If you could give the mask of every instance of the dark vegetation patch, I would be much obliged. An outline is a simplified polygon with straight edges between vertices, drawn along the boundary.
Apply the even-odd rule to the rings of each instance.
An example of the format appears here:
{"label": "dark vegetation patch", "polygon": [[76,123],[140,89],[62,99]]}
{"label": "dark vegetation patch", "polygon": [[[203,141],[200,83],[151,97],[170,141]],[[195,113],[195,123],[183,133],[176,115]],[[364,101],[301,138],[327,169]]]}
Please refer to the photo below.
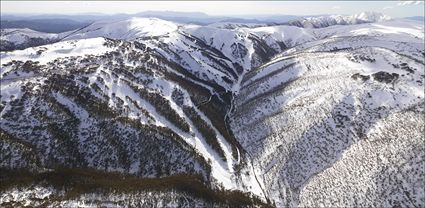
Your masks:
{"label": "dark vegetation patch", "polygon": [[[94,166],[98,169],[121,168],[127,172],[132,162],[141,161],[142,165],[136,175],[167,176],[171,173],[182,172],[201,172],[208,181],[211,168],[206,160],[177,134],[169,129],[153,126],[143,125],[138,121],[123,117],[122,113],[111,107],[105,101],[94,96],[90,88],[77,82],[75,75],[64,75],[52,73],[39,91],[33,91],[29,83],[22,87],[24,92],[21,98],[11,101],[12,110],[8,111],[3,117],[7,121],[18,121],[20,125],[7,127],[17,130],[24,129],[18,133],[12,135],[35,146],[44,133],[48,136],[47,140],[56,142],[54,148],[40,155],[45,163],[36,167],[59,168],[85,168],[89,165],[85,158],[95,158]],[[68,107],[60,104],[51,93],[59,93],[70,100],[89,113],[90,118],[94,120],[89,131],[78,129],[78,124],[81,122]],[[82,138],[86,138],[88,142],[94,142],[90,147],[98,147],[95,152],[81,151],[84,146],[78,140],[80,131]],[[29,131],[26,126],[31,118],[41,123],[35,126]],[[43,144],[34,147],[34,152],[45,151]],[[48,106],[53,113],[48,113],[38,106]],[[31,117],[27,117],[23,112],[28,108],[31,112]],[[23,160],[33,161],[33,159],[25,156]],[[116,103],[124,102],[115,97]],[[153,164],[145,161],[158,161]],[[2,132],[1,139],[6,137]],[[12,144],[20,144],[14,140]],[[163,151],[167,148],[172,151]],[[99,145],[100,142],[107,145]],[[148,155],[143,157],[142,153]],[[10,125],[6,122],[5,126]]]}
{"label": "dark vegetation patch", "polygon": [[354,74],[350,77],[356,80],[359,80],[366,81],[370,79],[370,76],[368,75],[362,75],[358,73]]}
{"label": "dark vegetation patch", "polygon": [[[264,76],[257,79],[252,79],[252,76],[250,79],[248,84],[244,85],[244,88],[251,88],[256,87],[257,83],[261,83],[266,81],[268,79],[276,75],[285,71],[286,72],[290,71],[292,68],[296,63],[291,63],[271,72]],[[244,80],[243,81],[242,79],[242,84],[245,84]],[[247,80],[245,80],[245,81],[249,81]]]}
{"label": "dark vegetation patch", "polygon": [[417,70],[412,68],[406,63],[401,63],[400,66],[400,68],[410,73],[414,73],[414,70]]}
{"label": "dark vegetation patch", "polygon": [[[175,74],[168,71],[164,71],[164,75],[166,79],[174,82],[184,89],[188,92],[192,101],[197,107],[200,110],[209,118],[212,123],[220,133],[232,146],[232,153],[233,157],[237,158],[237,149],[235,148],[243,149],[232,133],[233,132],[228,131],[226,125],[225,116],[229,107],[232,98],[232,94],[220,88],[215,88],[220,95],[220,100],[217,95],[211,95],[209,90],[202,86],[195,83],[186,77],[181,77]],[[172,64],[173,69],[175,67],[180,68],[180,66],[176,64]],[[199,81],[196,78],[192,80]],[[208,101],[208,105],[204,105]],[[210,101],[209,97],[211,97]]]}
{"label": "dark vegetation patch", "polygon": [[130,83],[129,82],[129,86],[144,99],[151,103],[156,110],[163,116],[168,120],[179,128],[186,132],[190,132],[190,128],[186,121],[178,115],[178,114],[171,106],[170,101],[166,99],[159,94],[158,93],[150,92],[143,88],[140,88]]}
{"label": "dark vegetation patch", "polygon": [[372,76],[376,81],[384,83],[390,83],[398,79],[399,75],[400,74],[394,73],[390,73],[382,71],[372,74]]}
{"label": "dark vegetation patch", "polygon": [[227,108],[223,108],[223,103],[218,99],[217,95],[213,95],[209,103],[208,104],[210,105],[199,105],[198,108],[200,110],[209,118],[212,123],[220,133],[227,141],[232,147],[232,155],[235,159],[236,158],[238,157],[236,148],[241,149],[239,150],[243,149],[242,147],[236,139],[231,131],[229,130],[228,129],[226,120],[225,115],[228,109]]}
{"label": "dark vegetation patch", "polygon": [[[251,70],[246,73],[242,79],[242,80],[241,84],[243,85],[247,82],[251,80],[252,78],[263,70],[272,65],[277,63],[294,59],[294,57],[286,57],[284,58],[279,58],[279,61],[274,61],[268,62]],[[287,64],[280,70],[284,70],[284,68],[288,68],[291,66],[295,65],[297,63],[294,61],[292,62]]]}
{"label": "dark vegetation patch", "polygon": [[221,146],[218,141],[217,136],[215,132],[200,116],[192,107],[184,106],[183,109],[184,112],[189,119],[191,119],[196,128],[198,129],[206,141],[209,146],[212,147],[213,150],[217,152],[223,161],[226,161],[226,157],[224,152]]}
{"label": "dark vegetation patch", "polygon": [[184,95],[183,91],[179,90],[181,89],[175,88],[172,93],[171,97],[174,102],[179,106],[183,106],[184,102]]}
{"label": "dark vegetation patch", "polygon": [[233,43],[231,46],[232,51],[232,55],[233,57],[241,59],[247,55],[248,51],[248,50],[243,44],[239,43]]}
{"label": "dark vegetation patch", "polygon": [[22,66],[22,71],[28,73],[32,72],[37,73],[39,73],[41,71],[41,67],[38,65],[39,63],[38,61],[34,62],[30,60],[26,61]]}
{"label": "dark vegetation patch", "polygon": [[110,118],[119,116],[119,114],[108,106],[108,104],[100,99],[92,95],[90,87],[80,86],[74,81],[72,77],[57,74],[53,74],[49,79],[45,81],[46,85],[43,87],[45,91],[49,91],[58,92],[68,97],[74,98],[75,102],[83,107],[89,112],[94,113],[97,117],[102,118]]}
{"label": "dark vegetation patch", "polygon": [[[0,127],[0,146],[8,144],[8,148],[11,149],[10,144],[15,144],[13,145],[19,146],[22,153],[23,159],[24,160],[28,161],[28,163],[38,165],[40,164],[39,158],[37,157],[36,148],[34,145],[20,138],[15,137],[14,135],[10,134],[6,131]],[[4,165],[5,161],[9,160],[9,164],[11,164],[13,155],[12,153],[10,154],[3,152],[3,160],[2,162]]]}
{"label": "dark vegetation patch", "polygon": [[357,63],[360,63],[360,61],[366,61],[372,63],[376,62],[376,60],[375,59],[370,57],[366,55],[354,54],[356,55],[354,55],[350,57],[348,57],[349,60]]}
{"label": "dark vegetation patch", "polygon": [[[275,55],[279,52],[269,46],[262,40],[259,37],[252,34],[251,33],[248,37],[253,43],[253,48],[254,46],[255,53],[258,58],[260,62],[258,63],[253,63],[256,64],[261,64],[270,61],[271,57],[275,56]],[[254,61],[254,60],[255,59],[251,60]]]}
{"label": "dark vegetation patch", "polygon": [[[34,47],[42,45],[50,44],[55,42],[57,41],[52,39],[34,38],[28,38],[25,43],[20,44],[16,44],[12,42],[4,40],[0,40],[0,51],[9,51],[25,49],[30,47]],[[39,55],[42,53],[37,52],[37,55]]]}
{"label": "dark vegetation patch", "polygon": [[56,200],[60,201],[74,199],[84,194],[96,192],[97,193],[107,192],[112,193],[133,193],[139,191],[154,191],[161,192],[174,190],[185,193],[197,198],[220,205],[234,207],[246,207],[250,206],[265,207],[270,207],[270,205],[264,203],[258,198],[249,194],[238,191],[221,190],[213,189],[206,183],[200,175],[180,174],[162,178],[142,178],[134,176],[117,173],[110,173],[89,169],[60,169],[47,172],[37,173],[33,173],[26,170],[20,170],[0,169],[0,191],[5,191],[13,187],[20,187],[29,186],[33,184],[44,184],[60,190],[65,190],[64,196]]}
{"label": "dark vegetation patch", "polygon": [[116,120],[122,123],[130,125],[131,126],[136,129],[143,130],[143,132],[147,132],[144,134],[152,135],[152,137],[156,136],[157,138],[160,135],[165,138],[169,138],[172,139],[179,148],[184,150],[190,153],[191,156],[198,161],[203,170],[205,170],[207,174],[206,177],[207,180],[210,180],[211,167],[209,163],[191,146],[186,143],[182,137],[181,137],[170,129],[165,127],[146,125],[141,124],[141,123],[134,119],[131,119],[126,117],[122,117]]}

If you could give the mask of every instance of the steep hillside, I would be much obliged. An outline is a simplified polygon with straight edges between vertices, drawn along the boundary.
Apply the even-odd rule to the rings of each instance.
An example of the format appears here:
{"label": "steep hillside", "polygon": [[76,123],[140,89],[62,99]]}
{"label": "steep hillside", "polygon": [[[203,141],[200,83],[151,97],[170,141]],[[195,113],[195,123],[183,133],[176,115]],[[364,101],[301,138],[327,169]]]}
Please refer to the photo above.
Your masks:
{"label": "steep hillside", "polygon": [[380,24],[347,26],[328,29],[312,30],[318,40],[305,43],[287,50],[271,61],[249,72],[244,76],[239,93],[234,100],[233,111],[230,115],[232,129],[239,142],[251,155],[270,197],[280,206],[305,206],[309,207],[326,206],[422,206],[425,200],[423,191],[424,175],[423,171],[425,146],[423,138],[424,126],[424,45],[423,26],[409,22],[395,22]]}
{"label": "steep hillside", "polygon": [[2,133],[2,167],[17,169],[29,169],[37,172],[44,171],[59,170],[63,168],[93,169],[134,175],[144,178],[160,178],[180,174],[200,175],[203,179],[203,184],[215,190],[222,187],[228,190],[236,189],[252,192],[261,197],[262,193],[251,169],[247,166],[239,167],[239,171],[245,170],[248,175],[237,174],[235,170],[239,163],[246,160],[237,142],[225,125],[225,118],[230,102],[230,94],[220,85],[206,78],[202,79],[194,72],[161,55],[161,47],[154,49],[147,46],[152,40],[146,40],[147,45],[137,41],[132,42],[100,38],[63,41],[50,45],[2,54],[2,58],[6,63],[2,65],[1,127]]}

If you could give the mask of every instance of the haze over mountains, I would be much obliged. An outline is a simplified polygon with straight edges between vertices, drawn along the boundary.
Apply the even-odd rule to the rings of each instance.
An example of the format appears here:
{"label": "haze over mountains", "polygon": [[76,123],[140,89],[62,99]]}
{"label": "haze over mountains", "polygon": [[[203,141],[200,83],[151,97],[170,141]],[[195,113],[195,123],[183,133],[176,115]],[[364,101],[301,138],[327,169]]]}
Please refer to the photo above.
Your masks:
{"label": "haze over mountains", "polygon": [[[179,23],[190,24],[196,24],[205,25],[220,22],[247,23],[268,24],[280,24],[306,17],[291,15],[250,15],[228,16],[213,16],[200,12],[184,12],[162,11],[146,11],[135,14],[123,14],[107,15],[99,13],[92,13],[69,15],[50,14],[40,15],[7,14],[1,13],[1,22],[0,27],[1,29],[12,28],[27,28],[41,32],[56,33],[63,32],[79,28],[99,20],[122,20],[134,17],[154,17]],[[424,16],[415,16],[413,17],[405,17],[408,19],[423,21]]]}
{"label": "haze over mountains", "polygon": [[8,28],[1,31],[0,176],[0,206],[32,206],[65,207],[91,206],[124,207],[132,206],[187,207],[370,207],[425,207],[425,184],[424,103],[425,55],[423,22],[405,19],[395,19],[379,13],[368,12],[352,15],[333,15],[288,19],[281,22],[238,20],[211,20],[202,13],[193,13],[191,20],[175,18],[179,14],[167,12],[158,17],[123,16],[99,19],[69,31],[49,33],[27,29]]}
{"label": "haze over mountains", "polygon": [[65,15],[26,15],[2,14],[1,19],[1,29],[10,28],[27,28],[43,32],[47,32],[54,33],[63,32],[79,28],[99,20],[122,20],[134,17],[153,17],[180,23],[188,23],[204,25],[219,22],[251,23],[260,23],[269,24],[286,22],[298,18],[298,16],[288,15],[248,16],[233,17],[219,16],[212,16],[199,12],[183,12],[161,11],[147,11],[134,14],[122,14],[108,15],[92,13],[94,14]]}

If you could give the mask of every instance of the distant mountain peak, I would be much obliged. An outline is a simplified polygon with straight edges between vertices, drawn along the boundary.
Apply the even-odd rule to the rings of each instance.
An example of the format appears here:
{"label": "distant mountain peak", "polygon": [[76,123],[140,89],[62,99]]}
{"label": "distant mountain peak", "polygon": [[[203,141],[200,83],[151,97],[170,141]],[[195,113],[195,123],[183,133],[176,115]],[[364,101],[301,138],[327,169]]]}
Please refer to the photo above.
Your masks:
{"label": "distant mountain peak", "polygon": [[381,22],[391,20],[390,16],[377,12],[371,12],[367,11],[351,15],[333,15],[325,16],[307,17],[289,22],[288,24],[291,25],[307,28],[319,28],[331,26],[336,25],[349,25],[366,23]]}
{"label": "distant mountain peak", "polygon": [[378,22],[387,21],[392,19],[391,17],[382,13],[376,12],[367,11],[363,12],[349,16],[353,19],[364,20],[362,21]]}

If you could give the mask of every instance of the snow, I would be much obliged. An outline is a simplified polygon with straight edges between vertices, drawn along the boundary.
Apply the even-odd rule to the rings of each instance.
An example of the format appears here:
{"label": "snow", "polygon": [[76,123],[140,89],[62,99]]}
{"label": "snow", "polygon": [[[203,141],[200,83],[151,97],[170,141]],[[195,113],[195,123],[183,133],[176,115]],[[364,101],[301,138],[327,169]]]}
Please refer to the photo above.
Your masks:
{"label": "snow", "polygon": [[370,22],[381,22],[391,20],[392,18],[384,14],[376,12],[360,12],[362,13],[355,14],[350,17],[353,19],[357,19]]}
{"label": "snow", "polygon": [[233,29],[246,27],[248,28],[263,27],[268,25],[264,23],[244,23],[226,22],[215,22],[217,23],[208,24],[209,27],[212,27],[226,29]]}
{"label": "snow", "polygon": [[25,206],[34,206],[32,199],[36,198],[37,199],[45,199],[52,195],[54,193],[54,189],[49,187],[38,186],[35,186],[31,187],[26,187],[21,189],[15,188],[12,189],[5,192],[0,193],[0,204],[5,204],[9,202],[14,202],[19,201],[24,204],[22,205]]}
{"label": "snow", "polygon": [[14,100],[20,99],[22,95],[21,86],[26,82],[20,81],[12,82],[2,81],[0,87],[1,91],[0,89],[1,100],[0,98],[1,103],[6,103],[6,106],[0,112],[0,118],[2,118],[5,113],[10,110],[11,107],[10,102]]}
{"label": "snow", "polygon": [[407,34],[411,36],[417,38],[422,39],[424,38],[423,27],[421,28],[417,28],[405,27],[408,25],[402,25],[402,26],[396,23],[400,22],[391,22],[396,24],[373,24],[370,25],[371,27],[354,30],[351,32],[355,35],[369,35],[372,33],[370,32],[375,32],[383,34],[398,34],[402,35]]}
{"label": "snow", "polygon": [[315,37],[307,30],[306,29],[294,26],[287,26],[281,25],[283,26],[275,26],[261,27],[255,28],[249,31],[251,32],[258,35],[259,37],[266,38],[271,38],[275,41],[279,41],[283,42],[289,46],[293,46],[296,45],[310,41],[315,40]]}
{"label": "snow", "polygon": [[[235,111],[230,115],[232,128],[236,136],[246,150],[255,156],[255,167],[263,173],[265,188],[279,206],[287,206],[287,200],[292,207],[300,204],[297,197],[301,195],[305,206],[317,206],[311,199],[318,195],[317,189],[311,188],[325,186],[329,192],[333,190],[321,182],[321,178],[334,176],[320,173],[331,169],[335,175],[340,167],[334,169],[333,162],[337,161],[337,166],[345,163],[340,162],[346,148],[351,151],[347,140],[354,143],[358,138],[351,135],[352,127],[350,123],[338,124],[338,120],[334,118],[335,114],[340,114],[365,128],[375,125],[367,112],[379,112],[385,117],[387,110],[392,114],[399,112],[423,101],[424,97],[423,86],[424,66],[423,57],[420,53],[424,51],[422,24],[401,20],[389,20],[384,22],[342,26],[334,26],[316,29],[304,28],[298,30],[311,34],[314,38],[285,51],[266,64],[247,73],[249,77],[239,89],[236,98],[233,102]],[[378,72],[396,73],[400,76],[391,83],[380,82],[372,76]],[[296,193],[288,193],[285,188],[303,188],[310,185],[306,196]],[[393,67],[401,63],[407,63],[415,72],[408,73],[405,69]],[[356,73],[370,77],[368,81],[353,80],[352,75]],[[384,137],[390,135],[400,127],[382,130]],[[333,192],[332,199],[356,193],[352,191],[346,194]],[[364,57],[373,58],[373,61],[355,59],[351,57]],[[326,154],[333,151],[342,151],[342,154]],[[369,180],[363,179],[359,181],[353,179],[354,183],[361,183]],[[363,171],[364,173],[373,175],[374,171]],[[254,28],[270,31],[274,29],[267,28]],[[316,174],[320,174],[319,180],[314,179]],[[404,119],[393,121],[401,124]],[[349,166],[347,170],[358,166]],[[277,39],[283,39],[279,36],[273,37]],[[326,153],[313,153],[322,151]]]}
{"label": "snow", "polygon": [[[105,79],[106,85],[110,90],[105,92],[112,98],[112,93],[126,102],[125,96],[128,96],[137,102],[139,106],[147,110],[155,119],[155,125],[169,128],[180,135],[186,142],[192,146],[205,158],[211,160],[212,171],[213,177],[217,179],[222,185],[228,189],[232,189],[236,188],[232,180],[231,181],[232,174],[229,170],[233,167],[231,161],[227,164],[224,163],[213,149],[212,150],[196,129],[192,129],[195,133],[195,137],[192,136],[176,127],[156,111],[153,106],[143,99],[121,80],[123,78],[119,78],[118,82],[116,83],[112,80]],[[159,80],[155,80],[151,85],[161,89],[165,98],[170,99],[171,93],[171,89],[175,87],[170,83]],[[222,145],[227,158],[231,159],[230,147],[218,133],[219,141]],[[172,106],[181,117],[185,117],[184,113],[174,104]],[[91,76],[91,81],[95,80],[95,76]],[[110,100],[110,105],[113,105],[112,100]],[[144,88],[144,86],[140,86],[136,84],[136,86]],[[130,109],[134,111],[138,109],[132,108]],[[207,118],[202,114],[201,114],[205,120]],[[190,122],[187,118],[186,121]],[[217,130],[213,129],[217,132]]]}
{"label": "snow", "polygon": [[9,111],[11,107],[10,102],[15,100],[19,100],[23,95],[22,86],[24,86],[29,82],[37,84],[41,83],[46,79],[42,77],[36,76],[31,72],[27,73],[20,71],[14,71],[13,73],[10,67],[1,67],[0,70],[1,74],[0,79],[1,79],[0,86],[0,96],[1,94],[0,102],[6,104],[4,108],[0,113],[0,118],[8,111]]}
{"label": "snow", "polygon": [[404,40],[408,37],[409,42],[417,42],[424,38],[424,25],[414,21],[402,19],[395,19],[383,22],[363,24],[344,26],[345,27],[338,26],[326,27],[328,28],[310,29],[310,30],[315,32],[318,36],[318,38],[323,38],[328,36],[337,37],[355,36],[366,35],[370,37],[376,36],[384,38],[391,37],[391,40]]}
{"label": "snow", "polygon": [[74,115],[78,117],[78,119],[82,122],[79,122],[79,129],[84,129],[89,128],[89,124],[92,122],[90,118],[89,119],[89,114],[87,111],[80,107],[75,103],[68,98],[59,93],[54,93],[53,96],[57,101],[67,107]]}
{"label": "snow", "polygon": [[187,32],[194,36],[199,38],[211,46],[221,51],[225,56],[230,58],[243,66],[243,67],[248,69],[251,68],[250,57],[246,56],[245,57],[241,57],[233,55],[233,51],[231,47],[234,43],[235,44],[239,43],[246,46],[248,49],[252,43],[249,42],[247,38],[249,34],[243,29],[233,30],[222,29],[213,27],[203,26],[191,26],[185,28]]}
{"label": "snow", "polygon": [[381,13],[373,12],[362,12],[357,14],[347,16],[339,15],[322,16],[316,17],[308,17],[290,22],[292,24],[306,28],[319,28],[326,27],[334,25],[348,25],[346,24],[352,25],[365,23],[378,22],[382,22],[387,21],[393,19],[388,16]]}
{"label": "snow", "polygon": [[10,101],[15,99],[19,99],[22,94],[21,88],[24,82],[22,81],[12,82],[2,81],[1,84],[1,102],[10,102]]}
{"label": "snow", "polygon": [[1,35],[0,40],[8,41],[13,43],[17,45],[22,44],[29,40],[31,38],[51,39],[52,40],[58,38],[58,34],[50,33],[46,33],[32,30],[27,28],[19,29],[9,28],[11,29],[1,29],[0,32]]}
{"label": "snow", "polygon": [[[96,55],[103,54],[109,51],[112,51],[112,48],[109,48],[104,45],[106,39],[98,37],[98,38],[85,39],[74,41],[65,41],[59,42],[49,45],[30,48],[23,50],[18,50],[11,52],[1,52],[1,59],[3,63],[14,60],[24,61],[30,60],[35,62],[36,61],[40,62],[40,64],[45,64],[54,60],[60,58],[75,56]],[[37,53],[39,50],[43,51],[39,56]]]}
{"label": "snow", "polygon": [[130,19],[115,21],[101,21],[95,22],[89,26],[75,32],[66,37],[65,40],[82,39],[92,38],[99,37],[105,37],[114,39],[118,39],[133,40],[137,38],[144,37],[159,36],[168,34],[173,32],[178,29],[178,25],[174,23],[167,21],[155,18],[143,18],[135,17]]}
{"label": "snow", "polygon": [[[210,204],[202,199],[190,196],[185,193],[173,190],[157,192],[158,191],[149,191],[149,190],[137,192],[121,192],[105,193],[92,191],[66,199],[62,199],[68,190],[53,188],[45,184],[41,183],[39,184],[35,184],[23,185],[22,187],[18,188],[9,189],[4,192],[0,193],[0,204],[7,204],[12,206],[45,207],[99,207],[104,207],[117,208],[125,206],[126,207],[143,207],[155,205],[161,207],[204,207],[210,205]],[[63,200],[51,200],[60,198]]]}

